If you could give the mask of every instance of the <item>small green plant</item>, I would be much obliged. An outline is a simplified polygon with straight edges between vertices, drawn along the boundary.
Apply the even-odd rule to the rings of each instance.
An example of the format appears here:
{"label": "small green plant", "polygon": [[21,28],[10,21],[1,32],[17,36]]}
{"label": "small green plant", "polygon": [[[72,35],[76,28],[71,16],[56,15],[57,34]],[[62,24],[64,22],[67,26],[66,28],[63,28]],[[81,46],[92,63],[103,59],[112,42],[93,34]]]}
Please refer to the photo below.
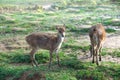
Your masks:
{"label": "small green plant", "polygon": [[5,16],[1,15],[0,16],[0,23],[6,20]]}
{"label": "small green plant", "polygon": [[16,77],[19,76],[19,72],[20,73],[30,68],[27,68],[29,67],[23,66],[19,67],[13,66],[6,64],[7,65],[0,66],[0,79],[3,80],[4,80],[8,77],[12,77],[12,79],[15,75]]}
{"label": "small green plant", "polygon": [[72,44],[65,43],[67,44],[63,44],[63,48],[68,48],[73,50],[73,51],[81,49],[83,52],[86,51],[90,50],[89,49],[89,46],[80,46]]}
{"label": "small green plant", "polygon": [[49,61],[49,53],[47,52],[40,52],[42,53],[38,53],[34,56],[36,56],[36,61],[37,59],[38,63],[45,63]]}
{"label": "small green plant", "polygon": [[14,54],[11,58],[11,62],[14,63],[30,63],[31,61],[30,62],[30,57],[27,53],[27,55],[23,54]]}
{"label": "small green plant", "polygon": [[78,71],[76,76],[78,80],[82,79],[83,80],[89,80],[87,79],[94,80],[106,80],[107,79],[103,72],[99,72],[95,70],[80,70]]}
{"label": "small green plant", "polygon": [[74,58],[70,58],[72,59],[65,59],[62,61],[61,61],[63,66],[65,66],[69,68],[78,69],[89,69],[92,65],[94,68],[94,65],[89,62],[85,62],[84,64],[84,62],[80,62],[80,61]]}
{"label": "small green plant", "polygon": [[107,28],[106,31],[107,33],[111,33],[116,32],[116,30],[109,28]]}
{"label": "small green plant", "polygon": [[102,56],[107,55],[111,55],[113,57],[120,57],[120,53],[119,55],[120,51],[119,49],[111,49],[111,51],[108,50],[110,49],[103,49],[101,53]]}

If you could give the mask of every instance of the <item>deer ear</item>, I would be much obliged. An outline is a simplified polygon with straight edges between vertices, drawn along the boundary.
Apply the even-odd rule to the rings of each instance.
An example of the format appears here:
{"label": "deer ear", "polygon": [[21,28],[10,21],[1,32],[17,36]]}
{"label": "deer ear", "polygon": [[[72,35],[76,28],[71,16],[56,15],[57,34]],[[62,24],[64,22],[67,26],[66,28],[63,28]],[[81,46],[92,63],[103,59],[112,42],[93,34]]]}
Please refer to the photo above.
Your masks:
{"label": "deer ear", "polygon": [[64,25],[63,23],[63,27],[66,27],[65,23]]}
{"label": "deer ear", "polygon": [[63,24],[64,29],[67,27],[65,26],[67,25]]}

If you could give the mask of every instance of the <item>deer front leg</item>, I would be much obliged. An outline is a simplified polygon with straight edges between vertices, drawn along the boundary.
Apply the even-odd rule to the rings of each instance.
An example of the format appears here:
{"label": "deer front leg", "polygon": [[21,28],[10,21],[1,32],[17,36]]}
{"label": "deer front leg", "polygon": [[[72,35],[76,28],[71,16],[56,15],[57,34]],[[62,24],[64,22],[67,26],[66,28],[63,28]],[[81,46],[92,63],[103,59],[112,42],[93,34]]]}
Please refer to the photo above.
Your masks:
{"label": "deer front leg", "polygon": [[53,51],[50,51],[50,55],[49,62],[49,66],[48,66],[50,69],[52,62],[52,55]]}
{"label": "deer front leg", "polygon": [[57,54],[57,59],[58,65],[60,68],[59,56],[59,54]]}
{"label": "deer front leg", "polygon": [[59,57],[58,48],[56,51],[56,55],[58,66],[60,67]]}
{"label": "deer front leg", "polygon": [[33,66],[38,66],[38,64],[36,60],[35,59],[35,51],[36,53],[37,49],[32,49],[30,53],[30,56],[32,63]]}

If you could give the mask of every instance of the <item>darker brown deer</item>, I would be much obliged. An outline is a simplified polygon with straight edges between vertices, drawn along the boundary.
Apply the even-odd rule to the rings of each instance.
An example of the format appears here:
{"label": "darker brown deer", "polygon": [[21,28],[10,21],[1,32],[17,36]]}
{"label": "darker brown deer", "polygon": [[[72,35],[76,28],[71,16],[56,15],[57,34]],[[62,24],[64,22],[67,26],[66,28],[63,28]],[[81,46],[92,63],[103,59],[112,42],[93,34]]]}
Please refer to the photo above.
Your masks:
{"label": "darker brown deer", "polygon": [[58,51],[59,50],[61,46],[63,41],[64,41],[65,35],[65,25],[61,25],[63,26],[58,26],[55,28],[59,31],[56,33],[35,33],[31,34],[26,37],[26,41],[30,46],[32,49],[30,53],[30,56],[32,63],[33,66],[38,66],[38,64],[36,60],[35,59],[35,53],[39,48],[47,50],[49,50],[50,56],[49,63],[49,67],[50,69],[52,59],[52,55],[54,51],[56,54],[58,65],[60,66],[59,60],[59,56]]}
{"label": "darker brown deer", "polygon": [[95,62],[95,58],[96,56],[96,64],[99,65],[98,58],[99,55],[99,61],[101,61],[101,56],[100,51],[101,53],[102,46],[105,40],[106,36],[106,32],[104,26],[101,24],[97,24],[95,25],[90,28],[89,35],[91,43],[90,47],[90,51],[93,57],[92,59],[92,63],[94,63]]}

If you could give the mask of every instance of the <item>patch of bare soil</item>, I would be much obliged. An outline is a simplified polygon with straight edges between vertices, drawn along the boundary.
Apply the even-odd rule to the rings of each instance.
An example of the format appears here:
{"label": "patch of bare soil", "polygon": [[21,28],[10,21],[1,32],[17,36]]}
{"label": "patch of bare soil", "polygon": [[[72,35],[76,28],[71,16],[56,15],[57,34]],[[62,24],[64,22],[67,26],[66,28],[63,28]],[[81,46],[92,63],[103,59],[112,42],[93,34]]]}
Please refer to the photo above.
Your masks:
{"label": "patch of bare soil", "polygon": [[22,48],[26,49],[28,46],[26,46],[26,43],[24,38],[19,37],[16,37],[12,38],[8,38],[4,40],[0,41],[0,52],[5,51],[7,51],[17,49],[21,49]]}
{"label": "patch of bare soil", "polygon": [[0,43],[0,51],[6,51],[6,46],[2,43]]}
{"label": "patch of bare soil", "polygon": [[105,42],[103,46],[103,47],[108,48],[120,48],[120,35],[118,34],[108,34]]}
{"label": "patch of bare soil", "polygon": [[[113,57],[110,55],[105,55],[107,56],[102,56],[102,62],[113,62],[119,64],[120,64],[120,58],[118,57]],[[79,55],[78,54],[77,59],[80,59],[78,60],[85,62],[83,61],[90,62],[91,61],[92,63],[92,56],[91,58],[89,54],[87,55]]]}

